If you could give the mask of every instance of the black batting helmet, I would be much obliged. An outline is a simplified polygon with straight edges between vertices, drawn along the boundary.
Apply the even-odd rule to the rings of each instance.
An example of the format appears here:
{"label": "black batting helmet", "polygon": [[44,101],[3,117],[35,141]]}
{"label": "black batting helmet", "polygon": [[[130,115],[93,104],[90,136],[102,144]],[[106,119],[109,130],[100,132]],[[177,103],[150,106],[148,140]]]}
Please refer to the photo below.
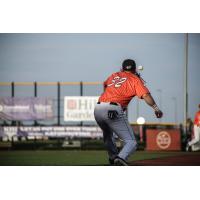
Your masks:
{"label": "black batting helmet", "polygon": [[130,59],[127,59],[123,61],[122,66],[123,71],[130,71],[135,72],[136,70],[136,64],[134,60]]}

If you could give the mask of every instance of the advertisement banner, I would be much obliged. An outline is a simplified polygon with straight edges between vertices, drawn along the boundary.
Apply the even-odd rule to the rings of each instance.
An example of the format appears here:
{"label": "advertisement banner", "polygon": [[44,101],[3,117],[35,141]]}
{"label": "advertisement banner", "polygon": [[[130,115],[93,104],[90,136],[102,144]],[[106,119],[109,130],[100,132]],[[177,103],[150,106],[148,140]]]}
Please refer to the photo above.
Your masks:
{"label": "advertisement banner", "polygon": [[33,97],[0,97],[0,119],[3,120],[41,120],[52,119],[53,117],[53,100],[49,98]]}
{"label": "advertisement banner", "polygon": [[95,121],[94,116],[94,108],[97,102],[99,97],[93,96],[86,96],[82,97],[76,96],[72,96],[70,97],[65,97],[64,100],[64,121]]}
{"label": "advertisement banner", "polygon": [[1,127],[0,137],[7,137],[11,140],[13,136],[24,137],[28,137],[26,138],[33,137],[39,137],[37,136],[43,137],[43,136],[51,138],[63,138],[68,137],[72,138],[76,137],[81,138],[102,138],[103,134],[101,130],[98,126],[36,126],[38,127],[30,126],[13,126],[11,127],[7,126],[3,126],[5,127]]}
{"label": "advertisement banner", "polygon": [[180,130],[173,129],[159,130],[151,129],[147,129],[146,132],[146,150],[151,150],[156,151],[154,150],[161,151],[179,150],[181,150],[181,139]]}

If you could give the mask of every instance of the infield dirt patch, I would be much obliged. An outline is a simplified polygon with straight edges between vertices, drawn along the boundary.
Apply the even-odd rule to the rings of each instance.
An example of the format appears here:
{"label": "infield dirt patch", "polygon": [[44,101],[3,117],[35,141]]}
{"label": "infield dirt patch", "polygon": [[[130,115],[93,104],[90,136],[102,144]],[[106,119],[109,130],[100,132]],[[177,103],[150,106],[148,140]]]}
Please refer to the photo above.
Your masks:
{"label": "infield dirt patch", "polygon": [[192,154],[194,155],[185,155],[169,157],[161,158],[151,159],[136,161],[131,162],[130,165],[137,166],[200,166],[200,154],[195,154],[197,155]]}

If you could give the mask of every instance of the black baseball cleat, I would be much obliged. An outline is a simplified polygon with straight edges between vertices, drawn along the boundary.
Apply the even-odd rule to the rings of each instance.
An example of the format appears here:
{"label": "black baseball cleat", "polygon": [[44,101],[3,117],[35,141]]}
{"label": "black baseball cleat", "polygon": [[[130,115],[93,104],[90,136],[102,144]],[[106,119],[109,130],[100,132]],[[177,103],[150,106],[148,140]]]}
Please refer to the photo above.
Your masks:
{"label": "black baseball cleat", "polygon": [[114,165],[117,166],[128,166],[128,163],[123,159],[117,156],[114,160]]}
{"label": "black baseball cleat", "polygon": [[110,165],[114,165],[114,159],[109,158],[109,163]]}
{"label": "black baseball cleat", "polygon": [[188,145],[190,144],[187,144],[185,149],[187,152],[191,152],[192,150],[191,146]]}

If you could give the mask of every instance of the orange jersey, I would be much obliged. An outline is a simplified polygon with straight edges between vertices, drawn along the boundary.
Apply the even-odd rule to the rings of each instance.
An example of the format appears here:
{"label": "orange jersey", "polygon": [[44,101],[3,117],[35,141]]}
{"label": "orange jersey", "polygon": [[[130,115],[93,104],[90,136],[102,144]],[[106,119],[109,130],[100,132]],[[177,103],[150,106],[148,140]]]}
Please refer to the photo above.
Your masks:
{"label": "orange jersey", "polygon": [[200,111],[198,111],[195,115],[194,124],[200,126]]}
{"label": "orange jersey", "polygon": [[131,73],[122,71],[123,72],[119,72],[113,73],[104,83],[105,92],[100,96],[99,101],[102,102],[112,102],[119,103],[122,107],[126,107],[134,96],[138,96],[140,99],[145,94],[146,94],[150,93],[146,86],[144,85],[144,81],[143,81],[137,76]]}

